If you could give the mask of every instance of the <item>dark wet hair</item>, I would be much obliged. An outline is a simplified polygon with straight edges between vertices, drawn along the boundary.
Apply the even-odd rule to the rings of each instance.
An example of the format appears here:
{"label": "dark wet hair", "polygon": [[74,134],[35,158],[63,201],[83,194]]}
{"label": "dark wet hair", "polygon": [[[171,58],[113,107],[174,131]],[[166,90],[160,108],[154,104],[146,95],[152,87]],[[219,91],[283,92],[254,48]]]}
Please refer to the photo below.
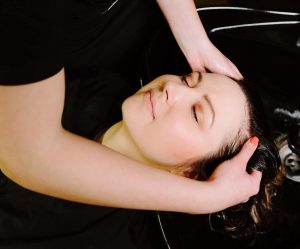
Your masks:
{"label": "dark wet hair", "polygon": [[266,231],[271,221],[272,199],[275,195],[278,187],[280,185],[283,174],[280,165],[280,160],[277,148],[273,141],[265,116],[261,100],[254,90],[250,88],[251,83],[241,82],[237,82],[245,94],[248,110],[248,127],[247,129],[249,137],[243,137],[242,132],[230,143],[226,145],[213,155],[195,162],[190,167],[192,170],[185,176],[200,180],[206,180],[220,163],[233,157],[239,152],[242,146],[246,141],[250,137],[255,136],[259,137],[259,143],[257,148],[247,165],[247,170],[249,173],[252,169],[256,169],[262,172],[262,178],[259,193],[251,198],[246,202],[216,213],[210,214],[209,219],[210,226],[212,230],[227,233],[231,238],[242,239],[250,244],[254,242],[257,234]]}

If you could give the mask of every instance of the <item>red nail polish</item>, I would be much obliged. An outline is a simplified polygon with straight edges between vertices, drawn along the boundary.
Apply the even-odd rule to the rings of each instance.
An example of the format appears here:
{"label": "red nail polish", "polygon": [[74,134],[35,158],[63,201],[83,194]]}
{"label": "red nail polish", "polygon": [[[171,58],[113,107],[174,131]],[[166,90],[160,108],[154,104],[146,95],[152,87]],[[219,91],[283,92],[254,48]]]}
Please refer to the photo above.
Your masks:
{"label": "red nail polish", "polygon": [[255,146],[257,146],[259,141],[259,139],[255,136],[253,137],[252,137],[249,139],[250,143],[251,143]]}

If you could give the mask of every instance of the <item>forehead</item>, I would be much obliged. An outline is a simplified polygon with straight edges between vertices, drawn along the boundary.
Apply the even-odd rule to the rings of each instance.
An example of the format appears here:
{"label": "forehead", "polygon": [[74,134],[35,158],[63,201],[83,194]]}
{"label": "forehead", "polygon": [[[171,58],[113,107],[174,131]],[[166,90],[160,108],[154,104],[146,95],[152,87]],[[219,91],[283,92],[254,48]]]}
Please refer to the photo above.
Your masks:
{"label": "forehead", "polygon": [[211,97],[212,101],[217,107],[221,104],[220,108],[230,111],[239,111],[245,114],[246,108],[245,110],[246,104],[246,97],[243,91],[237,82],[225,76],[217,74],[206,73],[202,75],[202,78],[199,84],[202,89],[200,87],[199,91],[206,93]]}
{"label": "forehead", "polygon": [[203,74],[201,83],[203,88],[202,87],[202,91],[206,92],[210,98],[214,109],[216,114],[214,131],[221,137],[226,140],[230,140],[234,137],[239,133],[243,133],[247,131],[248,121],[247,123],[248,111],[246,97],[243,91],[237,82],[225,76],[216,74]]}
{"label": "forehead", "polygon": [[205,85],[214,88],[220,88],[226,91],[232,91],[233,94],[238,94],[242,96],[244,96],[244,94],[238,83],[230,78],[226,76],[220,74],[210,73],[202,73],[201,81],[203,85]]}

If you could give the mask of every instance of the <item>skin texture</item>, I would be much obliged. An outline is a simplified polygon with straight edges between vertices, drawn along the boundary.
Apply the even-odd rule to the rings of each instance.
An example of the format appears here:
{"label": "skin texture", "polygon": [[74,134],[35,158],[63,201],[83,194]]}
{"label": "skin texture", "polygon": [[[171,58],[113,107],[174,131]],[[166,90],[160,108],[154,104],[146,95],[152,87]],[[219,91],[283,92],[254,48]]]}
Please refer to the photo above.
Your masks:
{"label": "skin texture", "polygon": [[223,145],[231,141],[240,131],[247,133],[247,125],[246,121],[247,114],[245,97],[238,84],[228,77],[217,74],[195,72],[185,77],[180,77],[173,75],[166,75],[158,77],[133,95],[125,100],[122,107],[123,120],[111,128],[104,136],[103,144],[132,158],[153,165],[160,165],[171,171],[173,166],[204,157],[217,152]]}

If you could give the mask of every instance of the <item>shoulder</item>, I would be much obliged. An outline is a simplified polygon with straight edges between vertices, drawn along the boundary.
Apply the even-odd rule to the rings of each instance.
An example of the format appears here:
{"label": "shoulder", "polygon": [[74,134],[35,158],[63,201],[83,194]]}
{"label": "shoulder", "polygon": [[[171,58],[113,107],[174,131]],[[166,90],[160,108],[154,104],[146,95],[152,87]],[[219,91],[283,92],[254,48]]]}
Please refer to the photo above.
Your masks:
{"label": "shoulder", "polygon": [[42,1],[34,0],[1,0],[0,21],[1,42],[0,51],[1,56],[0,61],[0,84],[8,85],[25,83],[36,82],[51,76],[58,72],[62,67],[62,28],[63,6],[63,1],[55,0],[46,0]]}

